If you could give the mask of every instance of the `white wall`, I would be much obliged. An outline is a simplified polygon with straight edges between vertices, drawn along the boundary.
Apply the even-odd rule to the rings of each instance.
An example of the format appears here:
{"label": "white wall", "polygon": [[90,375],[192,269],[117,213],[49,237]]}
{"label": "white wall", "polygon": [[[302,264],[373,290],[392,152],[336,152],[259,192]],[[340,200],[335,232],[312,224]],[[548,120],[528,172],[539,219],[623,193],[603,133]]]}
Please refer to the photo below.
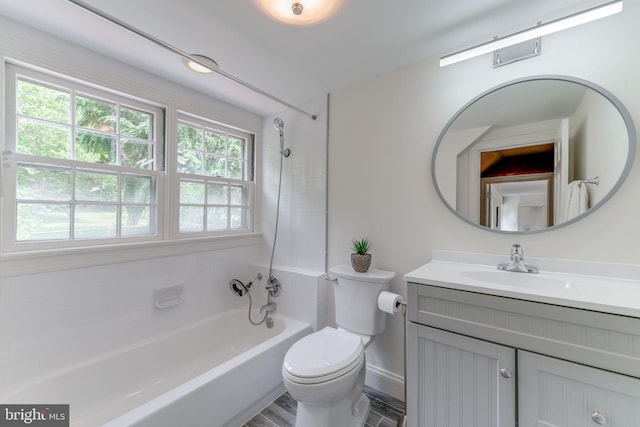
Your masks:
{"label": "white wall", "polygon": [[[434,58],[332,93],[329,147],[329,265],[348,263],[350,239],[367,235],[373,243],[373,260],[375,267],[396,272],[392,290],[405,294],[404,274],[429,261],[433,248],[495,253],[508,256],[510,245],[516,241],[522,244],[526,255],[532,256],[640,263],[640,252],[636,249],[640,236],[640,223],[637,219],[640,208],[640,167],[636,164],[626,182],[608,204],[580,222],[552,232],[514,237],[481,230],[464,223],[448,211],[436,195],[430,173],[431,155],[438,136],[450,117],[470,99],[499,84],[521,77],[550,74],[574,76],[591,81],[608,89],[627,106],[636,124],[640,126],[640,79],[636,76],[640,65],[640,57],[634,54],[640,34],[640,3],[626,2],[622,14],[544,38],[542,56],[493,69],[490,54],[440,69],[438,59]],[[388,323],[386,332],[375,340],[367,353],[368,364],[393,374],[402,374],[402,321],[397,315]]]}
{"label": "white wall", "polygon": [[275,116],[264,118],[263,125],[262,165],[264,170],[262,176],[262,228],[264,235],[266,257],[270,256],[273,244],[275,226],[279,171],[281,158],[279,134],[272,125],[274,117],[281,117],[284,122],[284,147],[291,149],[291,156],[282,159],[282,183],[277,242],[274,258],[274,264],[322,272],[325,272],[326,238],[326,143],[327,99],[321,99],[301,107],[305,110],[318,116],[315,120],[291,110],[283,111]]}

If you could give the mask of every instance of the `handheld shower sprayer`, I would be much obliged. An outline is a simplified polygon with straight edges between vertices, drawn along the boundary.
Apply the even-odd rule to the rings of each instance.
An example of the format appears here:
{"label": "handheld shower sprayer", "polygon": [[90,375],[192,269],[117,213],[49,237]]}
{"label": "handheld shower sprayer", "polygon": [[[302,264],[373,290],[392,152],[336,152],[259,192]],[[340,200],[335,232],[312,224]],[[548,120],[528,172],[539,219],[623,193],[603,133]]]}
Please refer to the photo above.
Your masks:
{"label": "handheld shower sprayer", "polygon": [[258,273],[255,278],[245,285],[243,282],[237,279],[232,279],[229,283],[229,287],[232,292],[238,296],[241,297],[249,294],[250,289],[252,285],[256,280],[258,281],[262,280],[262,274]]}
{"label": "handheld shower sprayer", "polygon": [[289,157],[291,153],[290,149],[285,149],[284,146],[284,121],[280,118],[275,118],[273,121],[273,125],[275,129],[279,132],[280,142],[280,153],[285,157]]}
{"label": "handheld shower sprayer", "polygon": [[279,131],[279,134],[281,138],[283,138],[283,134],[284,122],[281,118],[275,118],[273,121],[273,125],[275,129]]}

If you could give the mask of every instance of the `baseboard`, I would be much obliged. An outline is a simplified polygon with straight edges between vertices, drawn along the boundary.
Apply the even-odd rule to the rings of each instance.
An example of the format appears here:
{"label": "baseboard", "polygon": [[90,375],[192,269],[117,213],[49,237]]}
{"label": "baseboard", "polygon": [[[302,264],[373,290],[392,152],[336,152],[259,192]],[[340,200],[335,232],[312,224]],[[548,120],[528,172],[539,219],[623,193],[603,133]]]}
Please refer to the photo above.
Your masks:
{"label": "baseboard", "polygon": [[404,401],[404,378],[401,376],[372,365],[367,365],[365,384],[379,391],[402,401]]}

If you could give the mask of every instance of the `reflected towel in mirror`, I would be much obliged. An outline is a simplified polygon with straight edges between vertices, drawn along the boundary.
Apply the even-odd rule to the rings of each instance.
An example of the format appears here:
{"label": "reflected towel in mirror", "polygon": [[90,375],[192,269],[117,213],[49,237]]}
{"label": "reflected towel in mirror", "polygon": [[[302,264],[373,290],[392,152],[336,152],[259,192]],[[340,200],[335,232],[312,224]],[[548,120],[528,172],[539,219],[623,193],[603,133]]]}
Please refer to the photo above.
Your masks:
{"label": "reflected towel in mirror", "polygon": [[579,181],[574,181],[569,184],[568,189],[565,220],[570,220],[586,212],[588,208],[588,195],[587,186],[578,180]]}

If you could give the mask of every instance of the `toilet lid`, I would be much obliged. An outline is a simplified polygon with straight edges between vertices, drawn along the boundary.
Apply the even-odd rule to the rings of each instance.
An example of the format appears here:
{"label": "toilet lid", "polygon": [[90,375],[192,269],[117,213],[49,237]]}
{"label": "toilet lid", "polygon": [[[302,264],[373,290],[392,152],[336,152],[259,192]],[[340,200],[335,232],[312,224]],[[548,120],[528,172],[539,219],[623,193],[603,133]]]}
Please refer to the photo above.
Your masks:
{"label": "toilet lid", "polygon": [[351,370],[359,361],[364,350],[361,338],[348,332],[327,327],[319,331],[306,336],[295,343],[288,351],[284,359],[283,367],[288,375],[302,379],[308,379],[324,377],[336,377],[333,374]]}

